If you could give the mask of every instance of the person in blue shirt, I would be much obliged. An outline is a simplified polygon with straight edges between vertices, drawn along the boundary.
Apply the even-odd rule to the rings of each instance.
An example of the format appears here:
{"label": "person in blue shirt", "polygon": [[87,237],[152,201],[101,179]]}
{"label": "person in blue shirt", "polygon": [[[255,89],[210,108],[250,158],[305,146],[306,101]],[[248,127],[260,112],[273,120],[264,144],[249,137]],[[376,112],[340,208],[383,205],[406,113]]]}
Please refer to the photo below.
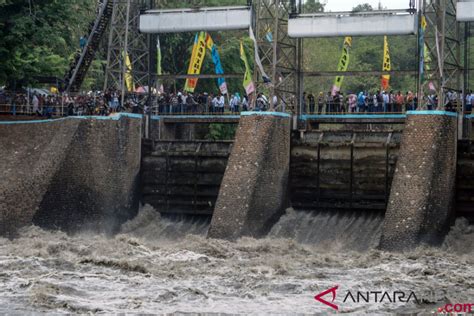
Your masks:
{"label": "person in blue shirt", "polygon": [[87,37],[85,36],[81,36],[80,39],[80,46],[81,50],[83,50],[87,43]]}

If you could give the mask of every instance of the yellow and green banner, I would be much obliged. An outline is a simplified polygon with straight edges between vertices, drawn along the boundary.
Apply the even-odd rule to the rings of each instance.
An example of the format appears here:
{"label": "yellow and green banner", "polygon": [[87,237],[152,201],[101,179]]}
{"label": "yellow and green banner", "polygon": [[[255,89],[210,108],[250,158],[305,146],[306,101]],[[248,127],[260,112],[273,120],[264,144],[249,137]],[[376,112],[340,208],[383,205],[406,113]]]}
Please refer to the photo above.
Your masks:
{"label": "yellow and green banner", "polygon": [[[157,40],[157,67],[156,71],[157,75],[162,75],[162,58],[160,40],[158,35]],[[164,90],[163,84],[158,81],[157,86],[159,85],[159,92],[163,94]]]}
{"label": "yellow and green banner", "polygon": [[[350,49],[352,45],[352,37],[345,37],[343,47],[343,51],[337,69],[338,72],[343,72],[347,71],[349,62],[350,60]],[[334,84],[332,88],[332,96],[336,95],[336,93],[340,91],[344,77],[345,76],[337,76],[335,80]]]}
{"label": "yellow and green banner", "polygon": [[[387,36],[384,36],[384,47],[383,64],[382,71],[387,72],[391,71],[391,61],[390,57],[389,46]],[[390,83],[390,75],[388,74],[383,74],[381,78],[381,84],[382,90],[388,90]]]}
{"label": "yellow and green banner", "polygon": [[426,45],[424,39],[424,35],[426,28],[427,24],[425,16],[421,16],[421,23],[419,33],[419,51],[420,57],[419,72],[421,80],[422,85],[425,79],[425,66],[424,68],[425,60],[425,51]]}
{"label": "yellow and green banner", "polygon": [[244,48],[242,41],[240,43],[240,57],[243,62],[244,62],[245,68],[245,73],[243,83],[243,87],[244,87],[247,94],[248,95],[249,95],[255,91],[255,87],[254,83],[252,79],[252,75],[248,61]]}
{"label": "yellow and green banner", "polygon": [[132,65],[129,54],[126,51],[125,54],[125,64],[126,70],[124,76],[124,78],[126,86],[128,92],[134,92],[134,88],[132,72]]}
{"label": "yellow and green banner", "polygon": [[[188,74],[200,74],[200,73],[205,56],[206,52],[206,32],[201,32],[196,34],[191,57],[190,63],[188,69]],[[188,78],[186,81],[184,90],[188,92],[194,92],[197,85],[198,79],[196,78]]]}

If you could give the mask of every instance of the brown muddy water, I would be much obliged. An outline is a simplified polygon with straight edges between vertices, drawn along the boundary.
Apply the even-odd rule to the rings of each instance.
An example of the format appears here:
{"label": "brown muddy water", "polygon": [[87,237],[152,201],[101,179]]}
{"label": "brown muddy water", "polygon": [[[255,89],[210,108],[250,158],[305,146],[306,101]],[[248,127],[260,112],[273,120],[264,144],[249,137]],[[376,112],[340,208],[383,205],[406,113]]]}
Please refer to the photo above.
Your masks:
{"label": "brown muddy water", "polygon": [[[295,314],[332,313],[337,312],[314,299],[315,294],[339,285],[335,302],[341,313],[361,314],[418,313],[434,313],[438,307],[448,303],[474,303],[474,227],[459,219],[441,248],[421,248],[409,253],[395,254],[376,250],[382,219],[376,216],[363,217],[296,212],[290,209],[274,227],[268,237],[263,239],[242,238],[236,242],[206,239],[208,221],[173,220],[162,218],[151,207],[145,206],[136,218],[122,226],[121,234],[106,236],[91,232],[84,232],[70,236],[61,232],[46,231],[36,227],[29,227],[22,230],[19,238],[12,240],[0,239],[0,313],[18,314],[67,313],[154,313],[208,313]],[[364,302],[343,301],[348,290],[352,293],[372,291],[414,293],[418,299],[407,302],[374,301]]]}

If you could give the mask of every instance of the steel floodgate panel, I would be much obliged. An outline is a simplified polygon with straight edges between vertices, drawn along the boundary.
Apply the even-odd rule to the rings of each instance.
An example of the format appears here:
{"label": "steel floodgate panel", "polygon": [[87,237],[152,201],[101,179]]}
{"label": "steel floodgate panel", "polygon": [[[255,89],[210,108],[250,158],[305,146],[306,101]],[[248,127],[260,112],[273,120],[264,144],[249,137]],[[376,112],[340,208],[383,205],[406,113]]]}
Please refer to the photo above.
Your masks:
{"label": "steel floodgate panel", "polygon": [[139,28],[142,33],[171,33],[197,31],[217,31],[246,29],[250,26],[251,20],[251,12],[249,7],[218,7],[194,9],[151,10],[147,11],[140,16],[140,24]]}
{"label": "steel floodgate panel", "polygon": [[458,22],[467,22],[474,21],[474,0],[464,0],[457,3],[456,17]]}
{"label": "steel floodgate panel", "polygon": [[379,12],[363,13],[341,12],[317,14],[302,14],[288,20],[288,33],[290,37],[304,38],[309,37],[357,36],[386,35],[408,35],[415,34],[417,29],[417,16],[404,11],[390,11],[386,12],[380,11]]}

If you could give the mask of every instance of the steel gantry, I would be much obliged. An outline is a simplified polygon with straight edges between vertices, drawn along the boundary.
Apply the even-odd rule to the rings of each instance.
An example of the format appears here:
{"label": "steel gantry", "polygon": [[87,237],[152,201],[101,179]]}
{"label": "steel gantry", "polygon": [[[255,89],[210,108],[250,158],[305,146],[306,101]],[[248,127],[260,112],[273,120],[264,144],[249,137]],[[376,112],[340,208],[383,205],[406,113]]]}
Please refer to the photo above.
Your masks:
{"label": "steel gantry", "polygon": [[425,62],[425,67],[427,73],[425,82],[433,82],[437,92],[439,100],[439,106],[443,107],[445,103],[444,97],[447,91],[451,90],[461,93],[463,89],[462,79],[463,69],[461,54],[461,29],[460,24],[456,19],[456,4],[454,0],[424,0],[422,12],[426,19],[425,34],[425,44],[428,51]]}
{"label": "steel gantry", "polygon": [[[268,90],[270,99],[271,108],[283,109],[286,105],[295,112],[298,101],[297,97],[299,94],[299,78],[298,74],[300,69],[298,54],[301,50],[300,40],[288,37],[288,19],[290,15],[296,12],[295,1],[285,0],[254,0],[255,24],[255,34],[259,50],[259,54],[265,71],[270,77],[270,83],[264,78],[255,66],[254,76],[257,86],[257,91],[263,91]],[[273,104],[275,100],[277,104]]]}
{"label": "steel gantry", "polygon": [[[245,2],[252,8],[252,19],[249,32],[254,34],[263,70],[255,63],[254,80],[257,84],[257,91],[267,93],[272,109],[280,110],[290,109],[295,113],[301,113],[302,97],[303,77],[307,74],[301,71],[303,39],[303,35],[293,38],[288,35],[288,23],[303,23],[305,19],[313,19],[315,23],[328,19],[324,13],[305,15],[301,13],[302,0],[254,0]],[[418,26],[422,25],[421,16],[426,18],[424,37],[427,53],[424,57],[425,71],[424,84],[419,80],[419,95],[434,85],[439,97],[439,105],[444,106],[444,94],[449,90],[460,92],[468,88],[469,39],[472,33],[469,28],[469,22],[457,22],[456,17],[456,0],[418,0]],[[157,77],[153,70],[156,66],[153,59],[155,45],[151,34],[139,33],[139,17],[146,9],[151,14],[161,14],[160,9],[172,7],[175,2],[166,0],[113,0],[113,11],[109,33],[105,89],[112,88],[122,91],[122,97],[128,92],[125,78],[127,73],[131,74],[135,86],[153,86],[153,79]],[[201,1],[187,1],[192,10],[183,10],[183,15],[202,11],[205,18],[204,8],[200,8]],[[386,19],[396,19],[398,14],[381,12],[380,17]],[[356,20],[355,14],[337,15],[340,21],[349,19]],[[413,1],[407,1],[407,12],[414,12]],[[340,72],[340,75],[361,75],[350,72]],[[407,69],[411,73],[418,74],[419,69]],[[130,67],[125,61],[127,55],[130,59]],[[363,19],[359,24],[359,29],[364,23]],[[312,72],[313,75],[322,75],[318,72]],[[330,18],[336,13],[329,13]],[[152,22],[152,27],[159,27]],[[214,10],[226,9],[222,7]]]}
{"label": "steel gantry", "polygon": [[[104,90],[111,89],[121,91],[123,105],[123,98],[130,88],[141,87],[150,85],[150,70],[151,68],[149,35],[143,34],[139,32],[138,27],[140,12],[149,8],[153,5],[153,1],[147,0],[113,0],[113,13],[109,31],[107,58],[106,76],[104,86]],[[131,76],[133,82],[131,87],[127,87],[125,80],[127,73]]]}

